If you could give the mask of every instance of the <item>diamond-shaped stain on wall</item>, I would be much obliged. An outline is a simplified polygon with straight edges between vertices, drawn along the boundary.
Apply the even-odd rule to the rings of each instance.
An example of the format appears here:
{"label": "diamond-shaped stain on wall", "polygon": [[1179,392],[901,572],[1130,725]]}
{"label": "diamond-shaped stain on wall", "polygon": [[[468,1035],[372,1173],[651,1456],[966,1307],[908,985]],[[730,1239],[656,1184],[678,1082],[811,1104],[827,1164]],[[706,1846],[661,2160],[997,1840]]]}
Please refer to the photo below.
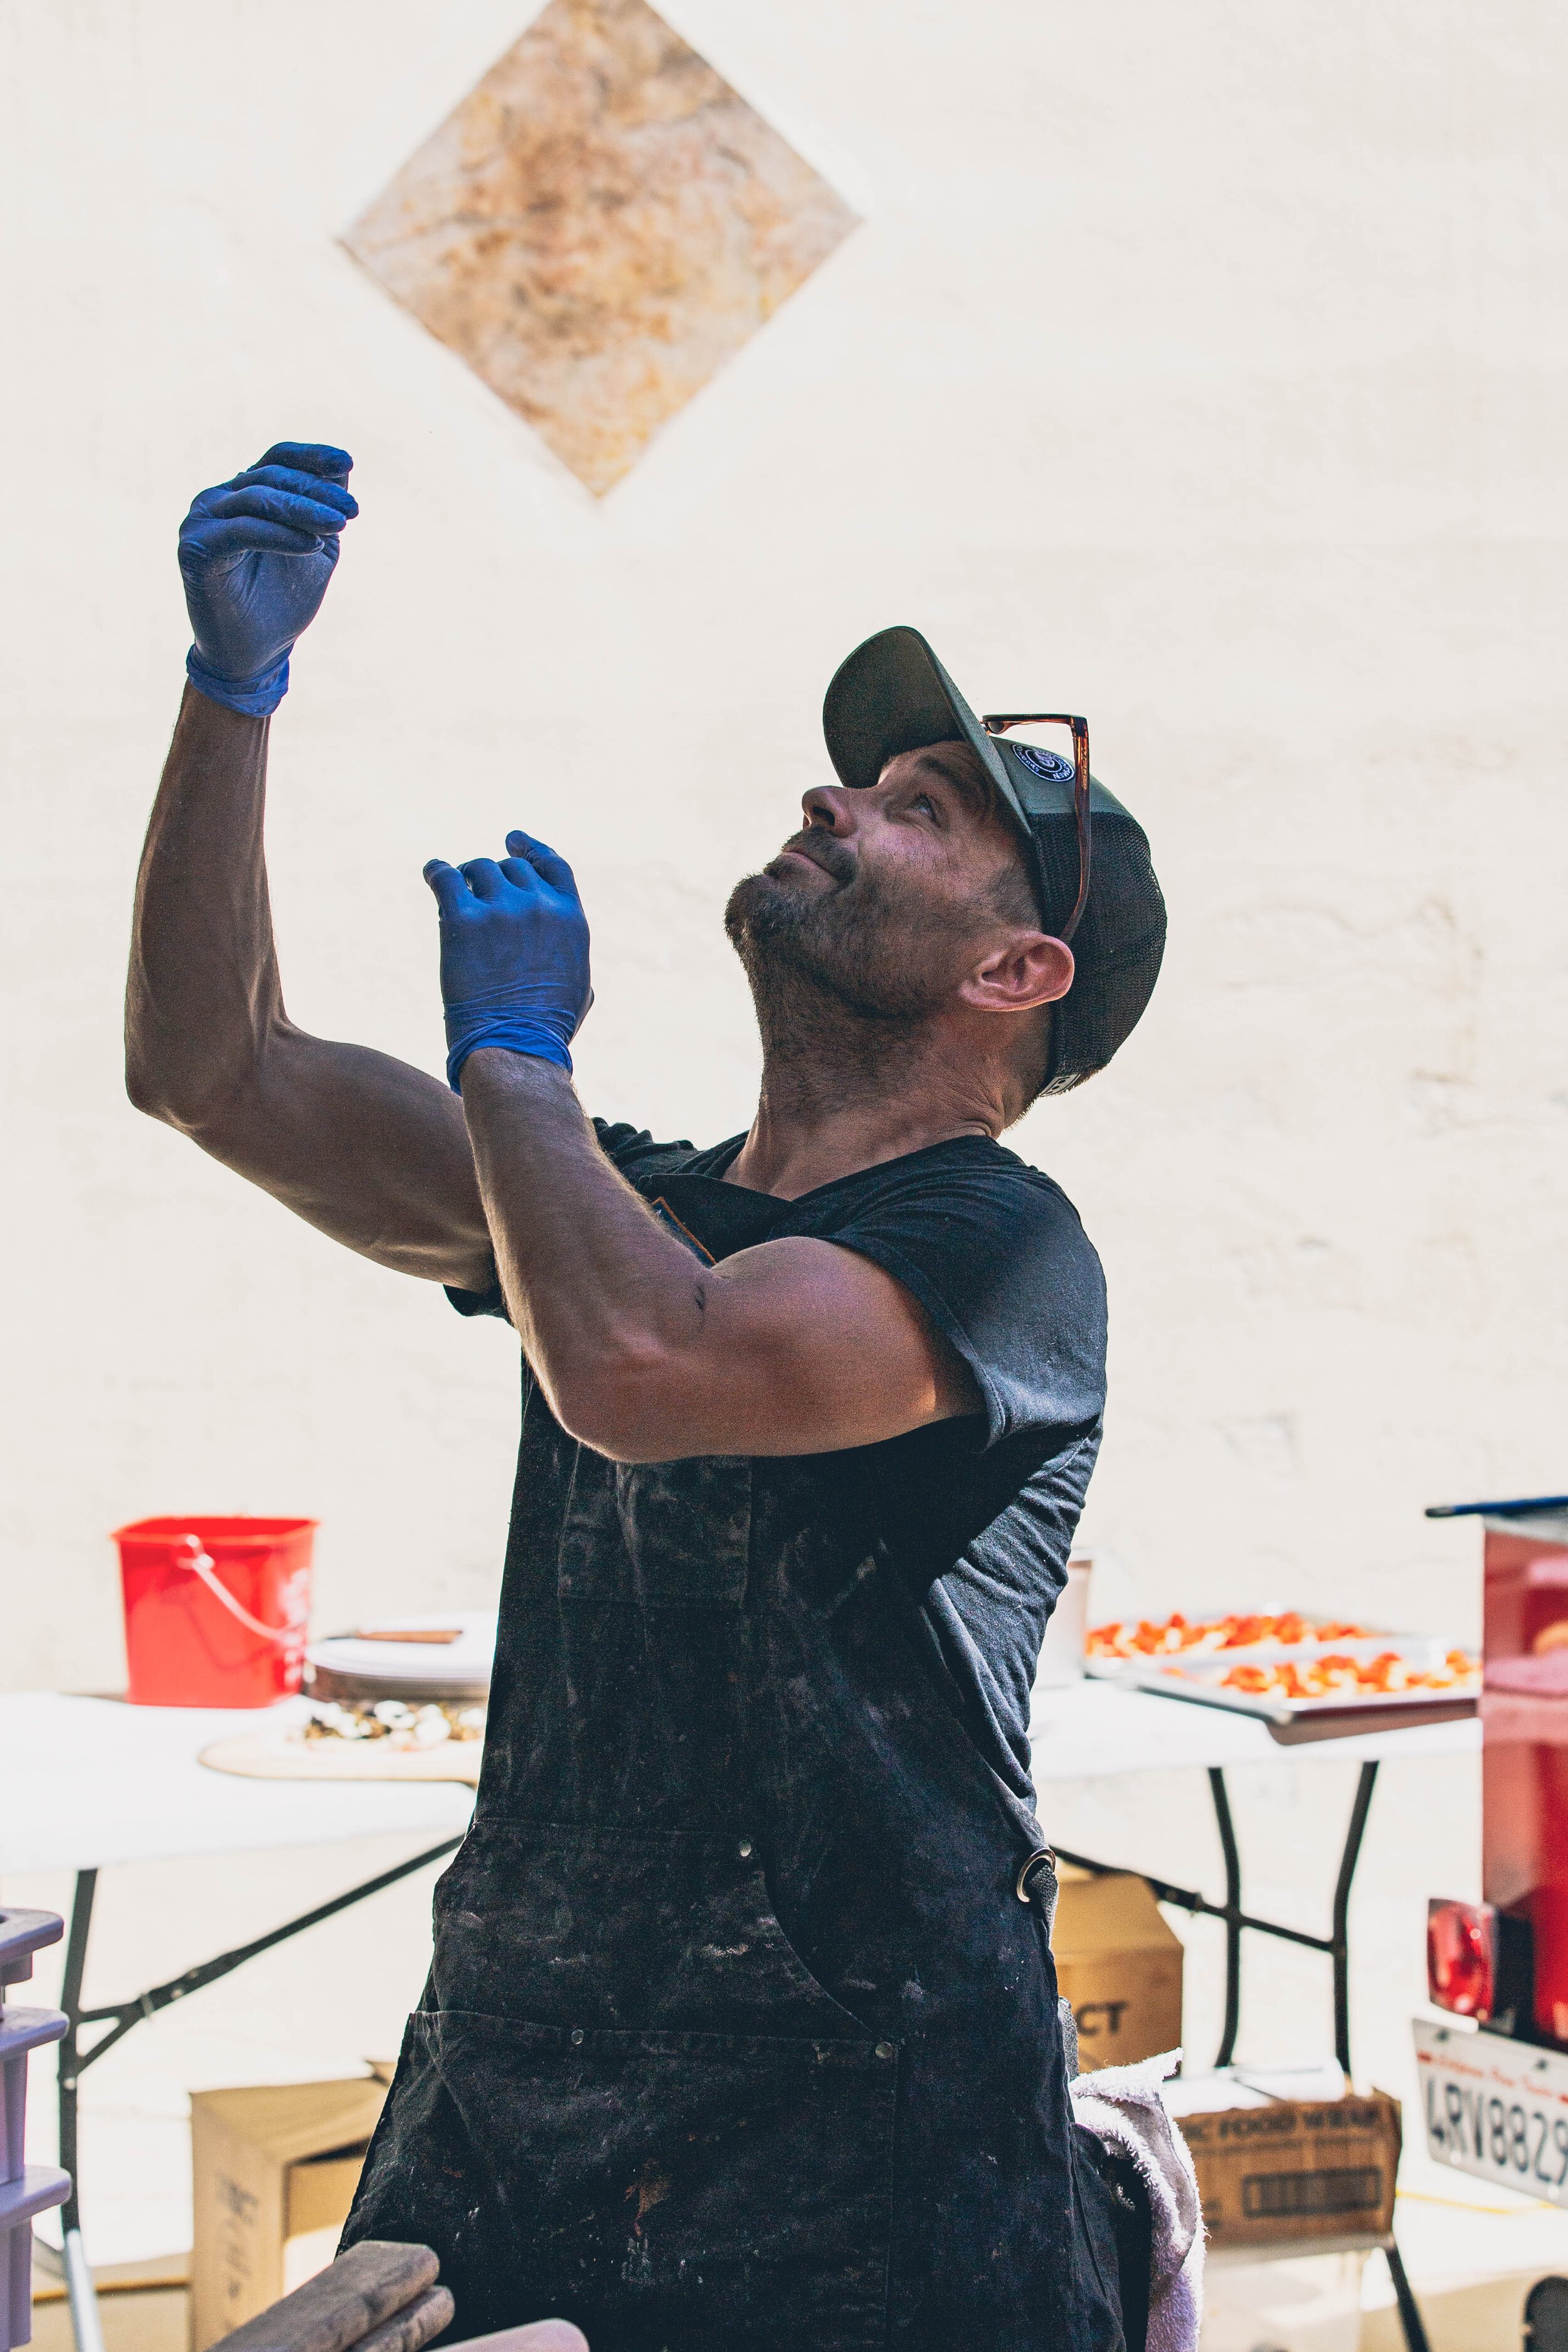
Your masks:
{"label": "diamond-shaped stain on wall", "polygon": [[642,0],[553,0],[371,204],[342,242],[389,292],[532,426],[591,490],[601,495],[627,473],[652,437],[835,249],[858,219],[840,195]]}

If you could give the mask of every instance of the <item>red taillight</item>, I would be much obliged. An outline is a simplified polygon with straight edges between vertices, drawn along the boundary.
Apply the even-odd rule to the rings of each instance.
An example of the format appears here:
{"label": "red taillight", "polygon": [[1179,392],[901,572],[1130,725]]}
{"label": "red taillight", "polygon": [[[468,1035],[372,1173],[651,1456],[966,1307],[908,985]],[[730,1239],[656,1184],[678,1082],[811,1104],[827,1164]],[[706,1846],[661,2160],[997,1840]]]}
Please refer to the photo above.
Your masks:
{"label": "red taillight", "polygon": [[1497,1916],[1490,1904],[1433,1899],[1428,1903],[1427,1940],[1428,1994],[1432,2003],[1451,2012],[1486,2021],[1494,2014],[1497,1977]]}

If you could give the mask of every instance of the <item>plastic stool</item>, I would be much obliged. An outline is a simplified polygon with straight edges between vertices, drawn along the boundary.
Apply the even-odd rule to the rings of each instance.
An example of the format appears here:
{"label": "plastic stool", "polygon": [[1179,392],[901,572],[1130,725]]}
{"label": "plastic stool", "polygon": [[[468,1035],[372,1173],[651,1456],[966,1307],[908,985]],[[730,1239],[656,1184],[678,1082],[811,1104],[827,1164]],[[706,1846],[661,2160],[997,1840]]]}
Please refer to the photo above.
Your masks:
{"label": "plastic stool", "polygon": [[69,2175],[55,2168],[26,2166],[24,2150],[28,2055],[33,2049],[62,2038],[68,2027],[63,2012],[5,2004],[5,1990],[32,1977],[34,1952],[61,1938],[64,1922],[57,1914],[0,1907],[0,2352],[31,2342],[32,2225],[36,2215],[63,2203],[71,2192]]}

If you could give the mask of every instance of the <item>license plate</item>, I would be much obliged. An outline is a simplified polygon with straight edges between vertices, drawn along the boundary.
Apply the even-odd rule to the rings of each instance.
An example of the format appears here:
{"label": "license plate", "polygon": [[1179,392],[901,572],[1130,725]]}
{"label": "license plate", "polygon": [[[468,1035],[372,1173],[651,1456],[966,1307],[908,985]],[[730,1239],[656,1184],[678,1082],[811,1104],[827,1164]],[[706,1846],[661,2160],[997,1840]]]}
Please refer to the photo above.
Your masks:
{"label": "license plate", "polygon": [[1568,2208],[1568,2056],[1493,2034],[1417,2021],[1412,2022],[1428,2152],[1434,2159],[1498,2185]]}

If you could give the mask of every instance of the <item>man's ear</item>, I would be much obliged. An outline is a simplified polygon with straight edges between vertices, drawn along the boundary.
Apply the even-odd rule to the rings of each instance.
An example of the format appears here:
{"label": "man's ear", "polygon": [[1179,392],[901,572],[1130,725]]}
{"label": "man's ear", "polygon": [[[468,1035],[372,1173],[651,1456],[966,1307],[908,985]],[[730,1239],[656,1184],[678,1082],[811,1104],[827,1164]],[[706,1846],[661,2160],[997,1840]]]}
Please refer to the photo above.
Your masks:
{"label": "man's ear", "polygon": [[1076,965],[1070,948],[1063,940],[1037,930],[1012,933],[1004,944],[992,950],[959,987],[960,1000],[976,1010],[999,1013],[1018,1013],[1046,1005],[1064,998],[1073,984]]}

